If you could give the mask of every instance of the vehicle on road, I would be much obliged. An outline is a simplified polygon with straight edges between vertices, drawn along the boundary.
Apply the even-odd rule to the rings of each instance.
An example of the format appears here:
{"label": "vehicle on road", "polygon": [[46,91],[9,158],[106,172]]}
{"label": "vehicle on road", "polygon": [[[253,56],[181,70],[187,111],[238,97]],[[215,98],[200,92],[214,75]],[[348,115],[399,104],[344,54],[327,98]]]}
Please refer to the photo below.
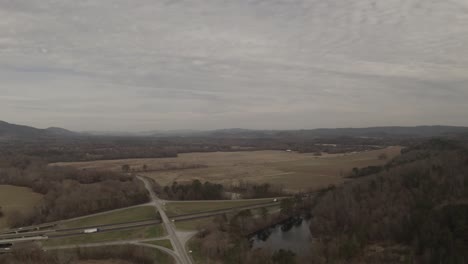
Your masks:
{"label": "vehicle on road", "polygon": [[91,229],[86,229],[82,232],[85,234],[87,234],[96,233],[100,231],[100,229],[98,228],[89,228]]}

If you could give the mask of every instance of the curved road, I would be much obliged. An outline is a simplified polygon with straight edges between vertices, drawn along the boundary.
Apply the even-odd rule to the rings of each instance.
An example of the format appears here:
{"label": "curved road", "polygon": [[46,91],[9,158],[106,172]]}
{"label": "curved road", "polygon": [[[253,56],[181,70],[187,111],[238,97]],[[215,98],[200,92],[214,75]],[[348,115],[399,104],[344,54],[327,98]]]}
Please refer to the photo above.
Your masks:
{"label": "curved road", "polygon": [[156,240],[168,239],[166,237],[162,238],[149,240],[133,240],[113,242],[102,243],[84,244],[67,245],[63,246],[47,247],[42,248],[45,250],[61,250],[68,249],[85,248],[102,247],[106,246],[125,245],[133,245],[154,248],[160,250],[168,254],[173,257],[176,261],[176,262],[180,263],[180,257],[170,249],[160,246],[150,244],[146,244],[143,242],[158,241]]}
{"label": "curved road", "polygon": [[173,246],[176,253],[179,257],[180,264],[192,264],[191,258],[188,255],[186,251],[184,246],[179,239],[174,228],[174,227],[163,209],[163,206],[161,201],[155,194],[149,181],[143,177],[137,176],[144,184],[150,195],[152,202],[156,209],[159,213],[167,231]]}

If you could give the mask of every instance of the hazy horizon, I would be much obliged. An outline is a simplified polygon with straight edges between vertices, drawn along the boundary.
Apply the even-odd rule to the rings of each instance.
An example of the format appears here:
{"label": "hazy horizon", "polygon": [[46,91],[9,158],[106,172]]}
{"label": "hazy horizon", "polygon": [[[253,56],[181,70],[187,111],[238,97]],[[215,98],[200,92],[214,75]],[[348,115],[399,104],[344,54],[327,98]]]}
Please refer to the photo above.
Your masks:
{"label": "hazy horizon", "polygon": [[54,125],[48,126],[43,127],[17,123],[5,120],[0,120],[0,122],[6,122],[13,125],[30,126],[34,128],[43,129],[57,128],[69,130],[73,132],[83,133],[87,133],[99,135],[123,134],[136,135],[144,135],[154,133],[190,133],[205,132],[227,130],[240,130],[263,131],[297,131],[304,130],[327,129],[360,129],[375,128],[398,127],[406,128],[427,127],[457,127],[468,128],[468,126],[445,125],[435,124],[425,124],[402,126],[395,125],[393,126],[383,126],[347,127],[328,127],[306,128],[292,128],[280,129],[258,128],[230,127],[223,127],[207,129],[189,129],[191,128],[183,129],[185,128],[177,129],[160,129],[138,130],[97,130],[93,129],[85,130],[75,130],[64,127]]}
{"label": "hazy horizon", "polygon": [[105,131],[128,132],[183,129],[206,130],[226,128],[269,129],[300,129],[352,127],[438,125],[468,126],[468,2],[464,0],[435,1],[407,0],[384,1],[368,0],[344,1],[294,0],[254,0],[224,1],[220,0],[166,1],[141,0],[61,1],[0,0],[0,113],[0,120],[42,128],[53,126],[78,131]]}

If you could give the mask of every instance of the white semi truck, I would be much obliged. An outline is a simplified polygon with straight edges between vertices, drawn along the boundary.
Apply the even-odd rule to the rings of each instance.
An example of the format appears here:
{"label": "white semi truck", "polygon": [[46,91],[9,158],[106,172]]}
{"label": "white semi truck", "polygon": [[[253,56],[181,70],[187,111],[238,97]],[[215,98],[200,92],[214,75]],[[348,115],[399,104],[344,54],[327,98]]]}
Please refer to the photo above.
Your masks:
{"label": "white semi truck", "polygon": [[99,228],[92,228],[88,229],[86,229],[82,232],[86,234],[96,233],[100,231]]}

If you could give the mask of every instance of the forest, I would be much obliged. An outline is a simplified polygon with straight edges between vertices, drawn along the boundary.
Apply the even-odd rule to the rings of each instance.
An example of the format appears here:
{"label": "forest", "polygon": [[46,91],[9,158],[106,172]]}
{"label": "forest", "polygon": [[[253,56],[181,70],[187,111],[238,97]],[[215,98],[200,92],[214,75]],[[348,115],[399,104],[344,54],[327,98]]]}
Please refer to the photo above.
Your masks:
{"label": "forest", "polygon": [[0,184],[12,185],[31,188],[33,191],[44,195],[42,201],[34,209],[33,213],[14,212],[8,216],[9,226],[16,227],[37,224],[76,217],[113,209],[144,203],[149,200],[149,195],[141,181],[132,176],[120,173],[79,170],[68,168],[50,167],[38,158],[16,156],[3,158],[0,167]]}
{"label": "forest", "polygon": [[320,239],[313,243],[313,263],[393,263],[402,259],[407,263],[444,263],[457,264],[465,263],[468,259],[468,151],[463,142],[434,139],[419,145],[405,149],[401,155],[388,163],[381,172],[352,181],[331,190],[323,196],[312,212],[313,217],[310,226],[311,232]]}

